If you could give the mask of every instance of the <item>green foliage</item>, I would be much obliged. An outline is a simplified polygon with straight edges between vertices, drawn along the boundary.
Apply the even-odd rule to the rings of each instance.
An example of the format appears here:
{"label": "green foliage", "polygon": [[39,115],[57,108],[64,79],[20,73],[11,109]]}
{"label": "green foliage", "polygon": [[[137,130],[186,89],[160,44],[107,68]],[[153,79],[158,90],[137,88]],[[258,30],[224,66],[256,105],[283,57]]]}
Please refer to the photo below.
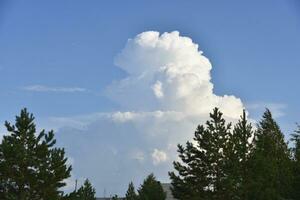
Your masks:
{"label": "green foliage", "polygon": [[92,186],[88,179],[86,179],[83,185],[84,186],[81,186],[78,190],[78,192],[77,192],[81,200],[94,200],[96,199],[95,194],[96,193],[94,188]]}
{"label": "green foliage", "polygon": [[163,190],[162,186],[159,181],[158,182],[153,174],[150,174],[144,181],[138,191],[139,196],[139,200],[165,200],[166,198],[166,194]]}
{"label": "green foliage", "polygon": [[84,183],[78,190],[71,193],[69,195],[67,198],[67,200],[96,200],[95,194],[96,194],[95,190],[92,185],[88,179],[86,179]]}
{"label": "green foliage", "polygon": [[128,187],[128,189],[126,193],[125,199],[128,200],[137,200],[138,198],[138,197],[135,191],[134,185],[131,181]]}
{"label": "green foliage", "polygon": [[241,199],[245,200],[249,199],[249,190],[250,184],[249,179],[250,181],[249,173],[250,169],[249,162],[253,148],[252,141],[251,139],[254,135],[253,129],[251,124],[247,120],[245,110],[244,110],[240,120],[238,122],[234,127],[233,132],[230,136],[230,140],[229,141],[226,155],[228,160],[227,165],[225,169],[228,176],[226,182],[227,192],[229,193],[230,199]]}
{"label": "green foliage", "polygon": [[37,134],[33,115],[28,113],[26,109],[22,109],[19,117],[16,117],[16,121],[14,125],[6,122],[5,125],[9,134],[4,136],[1,144],[0,145],[0,199],[5,200],[51,200],[61,199],[63,193],[59,190],[65,185],[64,179],[70,177],[71,167],[66,164],[67,160],[64,149],[54,147],[56,142],[53,131],[46,133],[44,130]]}
{"label": "green foliage", "polygon": [[112,198],[112,200],[118,200],[118,195],[114,195]]}
{"label": "green foliage", "polygon": [[[267,200],[300,199],[300,125],[291,138],[294,146],[289,148],[284,136],[269,110],[265,112],[255,132],[247,120],[245,111],[232,130],[231,124],[226,123],[221,112],[215,107],[206,124],[198,126],[194,135],[193,142],[187,142],[185,146],[178,145],[179,161],[174,162],[174,172],[169,172],[172,185],[171,189],[175,198],[182,200]],[[87,178],[84,183],[78,190],[64,196],[61,189],[65,184],[64,180],[70,176],[71,166],[66,165],[67,160],[64,149],[55,147],[56,142],[53,131],[47,132],[43,130],[37,134],[33,115],[28,113],[26,109],[22,109],[14,125],[7,122],[5,124],[8,134],[4,136],[0,146],[0,200],[95,200],[95,190]],[[166,194],[161,186],[152,173],[144,181],[136,194],[133,182],[129,184],[125,200],[166,200]],[[118,199],[117,194],[111,199]]]}
{"label": "green foliage", "polygon": [[291,135],[291,140],[294,144],[294,146],[292,149],[293,160],[292,161],[293,172],[292,191],[292,198],[295,199],[300,199],[300,127],[298,124],[298,129],[296,130],[294,134]]}
{"label": "green foliage", "polygon": [[174,167],[177,173],[173,172],[169,173],[172,185],[172,192],[175,198],[180,199],[200,200],[203,199],[230,199],[225,186],[228,186],[226,178],[227,178],[226,169],[228,160],[226,155],[229,151],[229,144],[231,124],[226,124],[225,120],[222,116],[222,114],[216,107],[210,115],[211,120],[206,122],[206,127],[199,125],[195,133],[194,142],[187,142],[185,147],[178,145],[179,156],[182,162],[174,162]]}
{"label": "green foliage", "polygon": [[255,138],[253,143],[254,147],[253,155],[251,159],[251,167],[252,171],[250,171],[251,182],[251,186],[249,189],[250,199],[261,200],[266,200],[287,199],[290,195],[291,179],[292,175],[290,158],[290,154],[287,143],[284,140],[284,136],[275,120],[274,120],[270,111],[266,110],[261,121],[259,123]]}
{"label": "green foliage", "polygon": [[[258,126],[257,131],[254,132],[251,124],[247,121],[245,111],[232,131],[229,123],[227,125],[220,112],[216,107],[210,115],[211,120],[206,122],[206,126],[198,125],[193,142],[187,142],[185,147],[178,145],[179,158],[182,162],[174,162],[174,167],[176,172],[169,173],[172,184],[172,192],[175,198],[182,200],[188,199],[193,200],[221,200],[226,199],[235,200],[263,200],[290,199],[293,193],[292,186],[294,182],[294,191],[299,187],[298,183],[300,182],[299,175],[293,177],[293,173],[298,175],[300,171],[298,160],[300,157],[300,138],[298,130],[294,136],[295,143],[293,172],[290,151],[282,133],[278,125],[273,118],[270,111],[266,110]],[[299,198],[295,192],[295,200]]]}
{"label": "green foliage", "polygon": [[67,196],[66,200],[94,200],[96,199],[95,194],[96,194],[95,190],[92,185],[88,179],[87,178],[84,182],[84,184],[76,191],[74,191]]}

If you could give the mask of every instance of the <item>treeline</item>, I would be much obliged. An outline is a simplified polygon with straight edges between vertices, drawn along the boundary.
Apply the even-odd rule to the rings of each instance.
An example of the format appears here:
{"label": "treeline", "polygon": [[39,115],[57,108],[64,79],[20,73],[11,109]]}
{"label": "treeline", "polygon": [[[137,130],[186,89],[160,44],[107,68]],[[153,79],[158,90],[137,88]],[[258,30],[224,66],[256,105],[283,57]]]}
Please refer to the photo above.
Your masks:
{"label": "treeline", "polygon": [[[5,126],[8,133],[4,136],[0,145],[0,200],[96,200],[96,190],[87,178],[81,187],[68,194],[63,193],[63,187],[66,186],[65,180],[71,176],[72,166],[67,164],[67,159],[64,148],[55,147],[56,142],[53,131],[46,132],[45,129],[38,133],[34,121],[35,117],[24,108],[18,117],[16,116],[15,125],[5,121]],[[150,174],[136,192],[132,183],[130,183],[125,200],[148,200],[152,199],[163,200],[167,197],[160,183],[156,180],[154,175]],[[112,199],[119,199],[116,194]]]}
{"label": "treeline", "polygon": [[[234,126],[226,121],[219,110],[216,107],[210,115],[210,119],[204,124],[197,127],[192,141],[188,141],[185,145],[178,145],[179,161],[174,161],[174,171],[169,173],[172,185],[171,189],[174,197],[180,200],[291,200],[300,200],[300,127],[291,135],[289,144],[285,139],[284,135],[269,110],[265,111],[260,122],[254,127],[247,119],[244,111],[241,118]],[[83,185],[66,195],[62,188],[66,185],[65,180],[71,176],[72,167],[68,165],[64,149],[55,146],[56,142],[53,131],[47,132],[43,130],[37,133],[33,115],[23,109],[13,124],[4,122],[8,133],[4,136],[0,145],[0,200],[95,200],[95,190],[89,180],[85,181]],[[132,182],[128,185],[125,200],[166,200],[166,195],[161,184],[156,179],[154,175],[150,174],[136,191]],[[119,199],[115,195],[112,199]]]}
{"label": "treeline", "polygon": [[161,183],[160,182],[156,180],[155,176],[152,174],[150,174],[143,182],[137,192],[136,194],[135,189],[135,188],[132,182],[129,184],[128,189],[125,196],[124,200],[165,200],[166,198],[166,194],[162,187]]}
{"label": "treeline", "polygon": [[207,121],[205,125],[199,125],[196,130],[192,142],[188,142],[184,145],[178,145],[178,150],[180,162],[174,161],[174,171],[169,173],[172,185],[172,192],[175,198],[182,200],[280,200],[289,199],[300,200],[300,126],[291,137],[291,144],[285,141],[284,135],[279,126],[272,116],[270,111],[266,110],[257,126],[254,128],[247,120],[245,112],[243,114],[237,124],[233,126],[225,121],[221,112],[216,107],[210,115],[210,120]]}
{"label": "treeline", "polygon": [[[162,186],[160,182],[156,180],[154,174],[150,174],[145,178],[143,182],[137,190],[136,190],[134,185],[132,181],[129,183],[127,191],[125,197],[123,198],[118,197],[118,195],[115,195],[111,197],[110,196],[111,200],[121,200],[119,199],[126,200],[165,200],[166,198],[166,192],[164,191]],[[88,179],[84,182],[84,184],[79,189],[74,191],[66,196],[65,200],[96,200],[95,195],[95,190],[92,186]]]}

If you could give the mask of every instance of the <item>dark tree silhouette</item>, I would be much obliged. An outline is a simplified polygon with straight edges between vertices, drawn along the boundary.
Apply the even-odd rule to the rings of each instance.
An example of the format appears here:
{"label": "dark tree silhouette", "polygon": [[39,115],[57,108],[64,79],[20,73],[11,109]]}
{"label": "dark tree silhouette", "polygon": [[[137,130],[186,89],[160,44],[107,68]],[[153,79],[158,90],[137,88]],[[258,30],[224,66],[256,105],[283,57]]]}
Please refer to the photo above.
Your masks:
{"label": "dark tree silhouette", "polygon": [[134,185],[131,181],[128,187],[128,189],[126,193],[125,199],[128,200],[137,200],[138,198],[137,194],[136,194]]}
{"label": "dark tree silhouette", "polygon": [[144,181],[143,183],[138,190],[139,200],[165,200],[166,198],[166,194],[163,190],[162,186],[160,182],[156,180],[155,176],[152,174],[150,174]]}
{"label": "dark tree silhouette", "polygon": [[251,169],[249,176],[251,179],[251,186],[249,190],[250,199],[263,200],[271,200],[288,199],[291,194],[291,180],[292,174],[291,167],[290,152],[287,144],[284,139],[284,136],[275,120],[273,118],[271,112],[267,109],[263,115],[263,119],[259,122],[258,127],[253,144],[254,145],[254,149],[250,164],[251,164]]}
{"label": "dark tree silhouette", "polygon": [[226,168],[228,160],[226,153],[228,153],[231,126],[231,124],[226,124],[225,119],[221,116],[223,115],[216,107],[210,115],[210,120],[206,122],[206,126],[199,125],[196,130],[193,142],[187,142],[185,147],[178,145],[178,151],[181,162],[174,162],[174,167],[176,172],[171,172],[169,173],[172,185],[172,192],[175,198],[183,200],[186,199],[194,200],[203,199],[216,199],[220,200],[225,199],[229,199],[228,194],[228,190],[226,190],[228,173],[226,174]]}
{"label": "dark tree silhouette", "polygon": [[60,189],[65,185],[64,180],[70,176],[71,167],[66,164],[67,160],[64,149],[54,147],[56,142],[53,131],[47,132],[47,133],[43,130],[39,133],[37,133],[33,115],[28,113],[26,109],[22,109],[19,116],[16,117],[16,121],[14,125],[7,122],[5,124],[8,134],[4,136],[1,144],[0,145],[0,199],[7,200],[17,199],[18,200],[38,200],[49,199],[53,200],[60,199],[63,193]]}

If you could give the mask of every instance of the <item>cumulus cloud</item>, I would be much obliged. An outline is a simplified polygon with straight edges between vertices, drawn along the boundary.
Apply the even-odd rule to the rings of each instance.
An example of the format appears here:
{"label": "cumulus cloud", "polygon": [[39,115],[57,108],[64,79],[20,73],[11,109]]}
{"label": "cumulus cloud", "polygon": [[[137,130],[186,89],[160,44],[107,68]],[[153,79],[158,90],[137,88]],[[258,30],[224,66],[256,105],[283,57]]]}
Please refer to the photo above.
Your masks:
{"label": "cumulus cloud", "polygon": [[58,92],[67,93],[82,92],[86,92],[87,90],[88,89],[77,87],[53,87],[41,85],[30,85],[28,86],[22,87],[23,90],[34,92]]}
{"label": "cumulus cloud", "polygon": [[51,118],[52,123],[58,127],[58,139],[75,160],[74,174],[79,177],[89,177],[95,185],[99,194],[105,189],[110,193],[124,194],[129,180],[139,184],[144,177],[153,171],[162,182],[168,182],[167,172],[172,169],[172,161],[177,159],[177,143],[184,143],[193,137],[193,133],[197,125],[205,121],[214,107],[218,107],[223,111],[226,118],[230,120],[236,120],[240,115],[244,107],[240,99],[231,95],[217,96],[213,91],[213,85],[210,72],[212,68],[210,61],[204,56],[198,45],[193,42],[191,38],[180,36],[179,32],[161,33],[151,31],[142,33],[133,38],[128,40],[123,50],[115,57],[115,64],[128,74],[124,79],[115,81],[107,87],[106,95],[122,107],[119,111],[108,113],[96,113],[83,116],[65,117],[55,117]]}
{"label": "cumulus cloud", "polygon": [[163,162],[167,161],[167,154],[163,151],[156,149],[154,149],[154,150],[151,156],[152,156],[154,166],[155,165],[157,165]]}
{"label": "cumulus cloud", "polygon": [[213,93],[213,86],[210,73],[212,66],[210,62],[199,49],[199,46],[187,37],[180,36],[178,32],[165,33],[161,35],[157,32],[150,31],[139,34],[133,39],[129,39],[125,47],[115,60],[116,65],[128,73],[128,77],[120,81],[114,83],[108,90],[108,96],[121,105],[128,109],[149,110],[156,109],[178,111],[191,114],[200,115],[206,114],[211,111],[213,107],[218,107],[223,111],[226,116],[236,118],[239,116],[243,105],[240,99],[230,95],[218,96]]}
{"label": "cumulus cloud", "polygon": [[159,81],[157,81],[152,87],[153,90],[156,97],[158,98],[162,98],[164,95],[162,87],[162,83]]}

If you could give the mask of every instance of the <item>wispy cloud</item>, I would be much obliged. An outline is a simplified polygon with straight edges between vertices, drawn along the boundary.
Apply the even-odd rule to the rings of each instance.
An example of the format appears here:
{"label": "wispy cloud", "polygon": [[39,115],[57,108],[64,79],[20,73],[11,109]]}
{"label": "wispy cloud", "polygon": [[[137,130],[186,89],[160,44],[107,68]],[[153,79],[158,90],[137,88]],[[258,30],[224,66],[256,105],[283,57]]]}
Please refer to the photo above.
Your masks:
{"label": "wispy cloud", "polygon": [[255,103],[250,103],[246,104],[246,108],[252,113],[255,112],[260,112],[260,114],[267,108],[272,112],[273,116],[273,117],[277,118],[282,117],[286,115],[285,111],[287,107],[287,105],[282,103],[278,103],[262,102],[257,102]]}
{"label": "wispy cloud", "polygon": [[20,88],[23,90],[34,92],[54,92],[69,93],[82,92],[86,92],[89,91],[85,88],[77,87],[54,87],[42,85],[31,85]]}

